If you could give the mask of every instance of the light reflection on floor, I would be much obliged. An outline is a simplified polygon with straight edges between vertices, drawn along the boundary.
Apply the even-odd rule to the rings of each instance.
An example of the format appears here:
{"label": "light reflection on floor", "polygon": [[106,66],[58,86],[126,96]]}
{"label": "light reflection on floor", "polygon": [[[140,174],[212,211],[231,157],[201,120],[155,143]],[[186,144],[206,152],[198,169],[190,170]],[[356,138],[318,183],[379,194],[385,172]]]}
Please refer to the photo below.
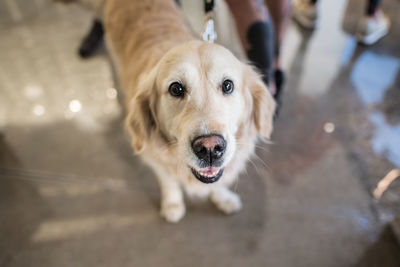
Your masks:
{"label": "light reflection on floor", "polygon": [[127,227],[145,225],[153,221],[157,215],[151,212],[143,212],[135,215],[121,215],[115,214],[103,216],[87,217],[53,221],[45,221],[39,226],[37,230],[32,236],[32,242],[36,243],[45,242],[57,241],[69,238],[81,238],[86,235],[88,235],[101,230],[107,230],[109,231],[120,230]]}
{"label": "light reflection on floor", "polygon": [[351,73],[351,80],[362,100],[367,105],[374,105],[383,101],[384,95],[387,89],[393,86],[400,67],[400,59],[391,56],[381,55],[366,50],[358,59]]}
{"label": "light reflection on floor", "polygon": [[400,168],[400,125],[392,125],[388,124],[383,113],[379,112],[375,112],[370,115],[370,121],[374,124],[375,128],[374,134],[372,138],[372,146],[375,152],[379,155],[387,157],[394,165]]}
{"label": "light reflection on floor", "polygon": [[374,133],[371,141],[372,147],[377,154],[388,158],[395,166],[400,167],[400,125],[390,125],[381,111],[377,110],[377,105],[383,101],[387,90],[393,86],[400,71],[400,58],[396,58],[377,54],[366,50],[358,59],[351,73],[351,80],[360,98],[366,106],[368,110],[374,110],[376,111],[369,111],[368,117],[375,127]]}

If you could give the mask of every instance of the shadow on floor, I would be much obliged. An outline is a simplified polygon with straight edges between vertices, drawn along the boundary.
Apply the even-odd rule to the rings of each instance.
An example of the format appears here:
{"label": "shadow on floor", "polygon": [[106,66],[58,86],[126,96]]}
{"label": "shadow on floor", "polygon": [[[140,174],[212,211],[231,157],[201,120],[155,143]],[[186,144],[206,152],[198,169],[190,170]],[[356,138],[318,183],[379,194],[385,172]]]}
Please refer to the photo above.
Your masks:
{"label": "shadow on floor", "polygon": [[386,226],[379,237],[379,239],[366,249],[363,255],[358,262],[354,267],[398,267],[400,260],[400,247],[390,227]]}

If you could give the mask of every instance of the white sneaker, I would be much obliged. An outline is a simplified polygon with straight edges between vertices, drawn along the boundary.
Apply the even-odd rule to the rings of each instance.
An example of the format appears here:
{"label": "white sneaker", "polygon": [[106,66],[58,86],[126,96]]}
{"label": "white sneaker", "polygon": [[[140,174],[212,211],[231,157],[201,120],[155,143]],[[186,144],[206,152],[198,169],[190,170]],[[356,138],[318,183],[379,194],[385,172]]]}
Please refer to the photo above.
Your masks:
{"label": "white sneaker", "polygon": [[390,21],[388,17],[381,11],[377,11],[373,17],[366,16],[362,18],[358,24],[356,32],[356,37],[359,42],[366,45],[371,45],[375,43],[380,39],[387,34],[390,26]]}
{"label": "white sneaker", "polygon": [[317,12],[317,7],[308,0],[294,0],[293,3],[293,19],[297,22],[303,27],[307,29],[313,29],[316,27],[318,15]]}

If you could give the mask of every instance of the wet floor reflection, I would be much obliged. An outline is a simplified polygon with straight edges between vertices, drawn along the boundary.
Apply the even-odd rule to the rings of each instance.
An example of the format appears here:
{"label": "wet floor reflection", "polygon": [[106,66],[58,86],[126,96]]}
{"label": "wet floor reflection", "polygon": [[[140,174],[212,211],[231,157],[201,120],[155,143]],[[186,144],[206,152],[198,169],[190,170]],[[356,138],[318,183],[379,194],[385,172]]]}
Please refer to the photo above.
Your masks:
{"label": "wet floor reflection", "polygon": [[351,72],[350,79],[356,90],[356,91],[366,108],[369,120],[375,128],[371,141],[371,146],[378,155],[385,157],[398,167],[400,166],[400,123],[391,124],[387,121],[387,117],[383,112],[379,110],[379,105],[384,106],[384,101],[386,105],[397,105],[400,110],[400,99],[392,99],[385,101],[386,93],[392,88],[400,89],[400,84],[396,84],[397,78],[400,74],[400,58],[375,53],[372,51],[365,51],[357,60]]}
{"label": "wet floor reflection", "polygon": [[[296,183],[297,174],[306,172],[318,165],[327,154],[343,145],[346,150],[346,156],[354,166],[366,191],[371,195],[381,178],[399,164],[399,148],[400,134],[398,128],[400,124],[400,80],[399,76],[400,48],[394,48],[387,39],[373,47],[364,47],[357,44],[353,36],[344,34],[341,30],[331,26],[331,38],[318,33],[325,30],[323,22],[318,30],[313,32],[305,31],[299,28],[292,28],[288,39],[291,45],[290,57],[286,57],[285,63],[290,66],[289,71],[290,75],[287,87],[290,92],[286,93],[281,114],[283,119],[277,121],[274,134],[275,145],[271,149],[271,157],[266,156],[272,168],[273,177],[280,181]],[[384,221],[390,220],[395,213],[400,211],[399,198],[394,196],[400,193],[396,180],[378,203],[379,209],[372,208],[371,212]],[[353,2],[348,2],[347,12],[359,7]],[[325,57],[318,53],[320,50],[330,54]],[[323,50],[322,48],[329,48],[334,43],[334,49]],[[333,169],[340,168],[338,163]],[[371,208],[375,205],[371,201]]]}
{"label": "wet floor reflection", "polygon": [[365,51],[358,59],[353,68],[351,74],[351,81],[355,87],[358,94],[365,105],[375,105],[383,101],[386,90],[390,88],[394,84],[400,65],[400,59],[384,55],[379,55],[370,51]]}
{"label": "wet floor reflection", "polygon": [[375,125],[375,131],[371,141],[372,146],[375,152],[379,155],[387,157],[392,163],[398,167],[400,167],[400,125],[390,125],[386,120],[384,115],[380,112],[375,112],[370,115],[371,122]]}

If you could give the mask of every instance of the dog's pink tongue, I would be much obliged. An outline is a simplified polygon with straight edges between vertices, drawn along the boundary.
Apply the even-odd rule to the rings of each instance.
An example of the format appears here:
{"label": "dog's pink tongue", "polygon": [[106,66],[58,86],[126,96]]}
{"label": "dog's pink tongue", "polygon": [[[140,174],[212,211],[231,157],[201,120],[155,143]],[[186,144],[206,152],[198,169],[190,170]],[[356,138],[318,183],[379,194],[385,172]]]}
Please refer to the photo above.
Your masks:
{"label": "dog's pink tongue", "polygon": [[214,174],[218,171],[218,168],[212,167],[207,167],[209,168],[205,168],[201,170],[202,173],[207,174],[209,175]]}

